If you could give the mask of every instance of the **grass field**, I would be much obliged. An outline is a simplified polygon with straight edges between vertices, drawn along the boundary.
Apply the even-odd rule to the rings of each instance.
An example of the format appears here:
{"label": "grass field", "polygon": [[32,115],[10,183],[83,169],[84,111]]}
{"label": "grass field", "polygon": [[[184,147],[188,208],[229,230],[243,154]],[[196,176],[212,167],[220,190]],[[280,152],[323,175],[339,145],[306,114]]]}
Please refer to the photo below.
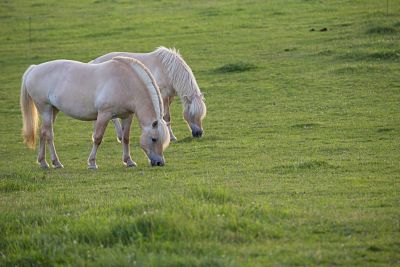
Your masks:
{"label": "grass field", "polygon": [[[88,1],[0,1],[0,266],[311,266],[315,265],[342,266],[399,266],[400,257],[400,2],[390,0],[388,10],[385,1],[370,0],[338,1],[311,0],[239,1],[138,1],[98,0]],[[165,153],[167,164],[162,168],[151,168],[139,147],[139,130],[135,121],[131,138],[132,156],[139,166],[133,170],[124,167],[121,160],[122,148],[116,141],[113,127],[109,126],[98,154],[99,170],[86,170],[86,160],[90,152],[92,124],[71,119],[61,114],[55,125],[56,149],[65,168],[60,170],[41,170],[36,163],[37,152],[24,147],[20,133],[22,125],[19,107],[20,79],[28,65],[61,58],[87,61],[111,51],[149,52],[160,45],[179,48],[205,94],[208,111],[204,124],[205,134],[202,139],[192,139],[183,119],[181,105],[176,101],[172,106],[173,128],[179,142],[172,143]]]}

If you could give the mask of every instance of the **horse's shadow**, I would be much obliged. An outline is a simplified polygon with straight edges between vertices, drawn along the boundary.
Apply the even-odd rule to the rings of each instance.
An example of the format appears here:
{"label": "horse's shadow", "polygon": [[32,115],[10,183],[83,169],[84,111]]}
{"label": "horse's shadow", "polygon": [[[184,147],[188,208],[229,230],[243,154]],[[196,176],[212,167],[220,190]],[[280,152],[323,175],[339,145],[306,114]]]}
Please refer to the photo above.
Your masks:
{"label": "horse's shadow", "polygon": [[179,140],[173,143],[192,143],[197,142],[197,143],[210,141],[221,140],[223,139],[217,136],[210,136],[208,135],[200,138],[196,138],[189,136],[188,136],[182,139],[177,139]]}

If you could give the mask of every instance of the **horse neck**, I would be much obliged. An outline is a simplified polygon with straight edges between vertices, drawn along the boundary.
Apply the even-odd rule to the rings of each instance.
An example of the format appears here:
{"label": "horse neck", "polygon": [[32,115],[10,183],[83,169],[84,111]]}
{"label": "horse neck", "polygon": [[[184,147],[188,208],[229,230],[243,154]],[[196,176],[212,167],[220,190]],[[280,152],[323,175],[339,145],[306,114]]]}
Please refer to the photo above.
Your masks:
{"label": "horse neck", "polygon": [[137,118],[138,118],[141,129],[142,128],[152,124],[151,123],[158,119],[157,114],[154,108],[154,106],[151,99],[141,99],[137,98],[135,102],[135,113]]}
{"label": "horse neck", "polygon": [[141,64],[135,63],[130,64],[136,74],[141,82],[141,86],[137,84],[138,80],[132,80],[132,88],[138,88],[135,90],[133,90],[134,94],[133,101],[134,108],[133,108],[136,115],[142,128],[148,125],[162,117],[162,102],[160,98],[161,97],[156,84],[148,70],[145,69]]}
{"label": "horse neck", "polygon": [[171,83],[171,87],[175,89],[176,94],[180,97],[181,101],[181,102],[185,102],[185,96],[192,97],[190,96],[196,95],[200,95],[201,93],[198,86],[194,76],[193,75],[190,70],[183,69],[183,71],[179,73],[179,72],[178,68],[174,71],[176,72],[169,75],[171,77],[173,77]]}
{"label": "horse neck", "polygon": [[[164,80],[168,80],[168,87],[172,89],[180,98],[183,103],[184,101],[184,96],[190,96],[198,94],[202,94],[199,89],[195,78],[190,68],[186,63],[180,56],[172,57],[164,61],[163,57],[169,58],[171,51],[165,52],[167,55],[160,54],[157,50],[149,54],[149,58],[152,58],[154,56],[157,62],[156,66],[162,69],[162,73],[164,73],[168,78]],[[151,70],[154,74],[156,71],[150,67]]]}

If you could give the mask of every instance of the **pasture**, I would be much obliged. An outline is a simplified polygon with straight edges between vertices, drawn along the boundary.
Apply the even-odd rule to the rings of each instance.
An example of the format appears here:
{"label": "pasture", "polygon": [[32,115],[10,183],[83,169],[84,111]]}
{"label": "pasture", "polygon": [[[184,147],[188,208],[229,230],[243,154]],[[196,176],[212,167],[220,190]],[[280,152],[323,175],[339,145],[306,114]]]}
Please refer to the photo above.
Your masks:
{"label": "pasture", "polygon": [[[309,266],[318,265],[361,266],[395,266],[400,265],[399,198],[400,149],[400,3],[375,0],[332,1],[318,0],[226,1],[137,1],[119,0],[59,1],[50,0],[30,1],[0,1],[0,266]],[[136,118],[132,126],[131,145],[133,159],[139,165],[131,170],[122,164],[122,146],[117,143],[113,127],[110,123],[97,156],[98,171],[88,170],[86,163],[92,144],[91,139],[92,123],[79,121],[60,114],[55,124],[55,144],[64,169],[41,170],[36,162],[37,150],[30,150],[22,143],[19,101],[21,76],[29,65],[62,58],[87,62],[110,51],[150,52],[160,45],[178,48],[193,71],[201,90],[205,93],[207,109],[203,138],[193,139],[182,117],[182,107],[177,98],[172,106],[172,125],[178,141],[172,142],[165,152],[165,167],[150,167],[139,145],[139,130]]]}

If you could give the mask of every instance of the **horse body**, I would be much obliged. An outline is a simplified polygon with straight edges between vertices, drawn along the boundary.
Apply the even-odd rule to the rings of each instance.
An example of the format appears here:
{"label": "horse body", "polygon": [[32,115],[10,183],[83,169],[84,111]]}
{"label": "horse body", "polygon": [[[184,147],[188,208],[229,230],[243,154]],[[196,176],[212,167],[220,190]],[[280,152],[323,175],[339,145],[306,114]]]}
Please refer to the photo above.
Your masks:
{"label": "horse body", "polygon": [[[93,68],[93,66],[77,62],[64,60],[56,60],[35,66],[34,71],[27,77],[26,84],[28,92],[39,107],[46,105],[47,102],[67,115],[80,120],[96,120],[98,111],[104,109],[110,101],[115,103],[120,94],[115,94],[111,95],[109,91],[115,89],[116,90],[120,89],[116,80],[111,83],[107,83],[101,70],[106,69],[108,64],[99,65],[98,68]],[[86,87],[86,91],[81,89]],[[60,79],[61,72],[63,77]]]}
{"label": "horse body", "polygon": [[52,127],[58,111],[80,120],[96,120],[93,149],[88,161],[90,168],[97,168],[95,161],[97,149],[101,142],[105,128],[109,120],[117,117],[122,119],[123,126],[123,160],[129,166],[136,165],[131,159],[129,148],[129,129],[133,113],[138,117],[142,131],[141,144],[143,149],[153,165],[164,165],[164,159],[162,153],[169,141],[168,131],[162,117],[162,103],[160,94],[155,81],[148,70],[137,60],[122,57],[96,65],[66,60],[57,60],[30,67],[24,75],[21,90],[21,108],[23,112],[24,126],[24,135],[28,145],[34,145],[35,116],[29,108],[29,100],[33,101],[42,118],[42,127],[40,135],[40,144],[38,160],[42,167],[48,166],[45,160],[45,141],[49,145],[52,162],[55,167],[62,167],[54,148]]}
{"label": "horse body", "polygon": [[[191,130],[194,137],[201,137],[203,133],[202,122],[206,113],[206,107],[204,103],[204,99],[193,74],[190,68],[183,59],[178,52],[173,49],[169,49],[161,47],[154,51],[149,53],[114,52],[98,57],[89,63],[95,64],[107,61],[117,56],[123,56],[140,60],[151,72],[158,84],[164,105],[164,119],[167,123],[170,134],[171,140],[176,140],[170,125],[171,120],[170,115],[170,105],[177,94],[180,98],[184,109],[184,118]],[[117,130],[118,135],[120,136],[119,130],[120,128],[118,120],[113,120]]]}

